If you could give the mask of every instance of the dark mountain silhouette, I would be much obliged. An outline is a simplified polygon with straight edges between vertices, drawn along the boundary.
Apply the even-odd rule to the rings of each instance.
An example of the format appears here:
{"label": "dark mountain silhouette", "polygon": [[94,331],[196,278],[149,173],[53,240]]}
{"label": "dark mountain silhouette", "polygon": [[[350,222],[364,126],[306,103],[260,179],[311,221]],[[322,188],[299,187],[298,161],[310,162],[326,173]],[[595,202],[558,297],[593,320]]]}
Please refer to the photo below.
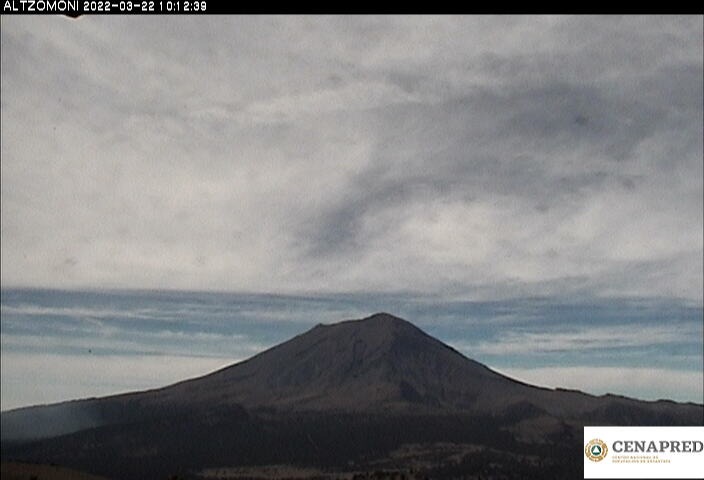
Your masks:
{"label": "dark mountain silhouette", "polygon": [[[595,396],[576,391],[540,388],[510,379],[466,357],[402,319],[383,313],[364,319],[319,326],[251,358],[208,375],[155,390],[20,409],[2,413],[2,458],[59,463],[116,478],[149,478],[176,472],[188,476],[206,468],[248,465],[289,464],[344,471],[362,471],[422,464],[426,476],[454,476],[457,470],[490,477],[508,472],[529,473],[531,468],[545,478],[581,471],[581,427],[587,425],[703,425],[704,407],[667,401],[647,402],[613,395]],[[550,454],[536,465],[533,456],[543,446],[550,445]]]}

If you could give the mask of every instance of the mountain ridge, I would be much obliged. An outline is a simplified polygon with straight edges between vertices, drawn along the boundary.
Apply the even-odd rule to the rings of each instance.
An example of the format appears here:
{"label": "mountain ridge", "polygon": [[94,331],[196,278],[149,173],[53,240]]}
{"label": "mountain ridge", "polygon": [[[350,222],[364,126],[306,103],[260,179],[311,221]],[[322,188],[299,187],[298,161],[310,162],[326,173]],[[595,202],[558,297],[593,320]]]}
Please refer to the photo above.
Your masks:
{"label": "mountain ridge", "polygon": [[410,322],[385,312],[380,312],[364,318],[317,325],[306,331],[249,358],[205,375],[155,389],[12,410],[1,413],[3,438],[12,438],[23,422],[22,413],[39,413],[47,435],[70,433],[62,421],[52,421],[63,409],[65,416],[75,420],[76,429],[91,428],[116,421],[103,411],[123,411],[127,404],[151,411],[162,409],[202,409],[235,407],[250,410],[354,412],[469,412],[473,414],[496,415],[516,404],[533,405],[549,415],[564,417],[579,416],[590,410],[597,410],[613,403],[620,405],[656,406],[662,410],[700,405],[663,400],[650,402],[612,394],[596,396],[578,390],[558,389],[535,386],[504,375],[464,355],[452,347],[431,336]]}

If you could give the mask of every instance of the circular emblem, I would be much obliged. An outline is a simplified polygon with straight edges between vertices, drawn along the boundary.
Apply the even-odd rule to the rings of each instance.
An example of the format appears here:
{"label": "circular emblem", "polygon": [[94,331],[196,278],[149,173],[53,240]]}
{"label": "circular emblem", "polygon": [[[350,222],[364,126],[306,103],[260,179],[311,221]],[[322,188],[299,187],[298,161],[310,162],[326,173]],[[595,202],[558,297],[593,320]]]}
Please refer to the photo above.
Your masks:
{"label": "circular emblem", "polygon": [[606,443],[599,439],[591,439],[585,447],[585,454],[588,459],[595,462],[598,462],[602,460],[606,457],[608,450]]}

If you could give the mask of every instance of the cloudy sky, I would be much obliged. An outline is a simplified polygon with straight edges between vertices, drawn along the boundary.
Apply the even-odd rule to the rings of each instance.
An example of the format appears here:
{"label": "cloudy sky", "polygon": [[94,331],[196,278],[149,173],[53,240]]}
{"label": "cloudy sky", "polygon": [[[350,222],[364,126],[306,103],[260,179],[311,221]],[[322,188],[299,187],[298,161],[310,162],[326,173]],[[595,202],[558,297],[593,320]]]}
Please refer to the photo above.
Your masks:
{"label": "cloudy sky", "polygon": [[417,291],[491,298],[521,295],[673,296],[702,303],[702,18],[422,17],[108,17],[2,17],[2,285],[12,286],[164,288],[267,292]]}
{"label": "cloudy sky", "polygon": [[[703,17],[267,17],[1,17],[1,253],[3,376],[19,385],[36,371],[75,366],[73,380],[117,382],[130,361],[141,363],[143,379],[124,388],[154,385],[155,378],[184,378],[175,365],[190,365],[189,375],[246,356],[320,321],[334,321],[383,309],[407,316],[471,356],[528,380],[578,387],[599,380],[592,392],[626,388],[633,395],[701,400],[703,271]],[[257,297],[256,310],[280,336],[268,334],[238,313],[227,318],[244,329],[192,323],[179,312],[148,332],[130,322],[132,301],[105,299],[97,306],[80,297],[58,301],[10,291],[16,287],[183,290],[289,295],[287,303],[301,305],[297,321],[285,323],[289,306],[271,315],[270,297]],[[106,370],[86,372],[101,362],[83,357],[96,343]],[[16,390],[2,406],[28,404],[28,394]],[[310,298],[325,298],[326,309],[310,308]],[[151,371],[139,355],[151,355]],[[65,398],[35,395],[31,401]]]}

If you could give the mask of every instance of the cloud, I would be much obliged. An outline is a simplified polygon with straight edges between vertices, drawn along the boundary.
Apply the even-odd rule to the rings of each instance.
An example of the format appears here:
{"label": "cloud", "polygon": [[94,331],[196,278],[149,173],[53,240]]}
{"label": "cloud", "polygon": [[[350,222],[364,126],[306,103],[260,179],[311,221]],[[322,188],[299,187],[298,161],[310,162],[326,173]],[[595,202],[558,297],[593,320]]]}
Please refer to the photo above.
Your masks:
{"label": "cloud", "polygon": [[654,368],[604,367],[583,366],[579,367],[515,368],[501,369],[500,372],[517,379],[540,386],[578,389],[592,394],[601,395],[608,393],[630,396],[646,400],[668,399],[704,403],[704,392],[702,388],[702,371],[688,371]]}
{"label": "cloud", "polygon": [[687,325],[674,328],[670,325],[648,326],[642,325],[635,329],[631,326],[616,325],[608,326],[597,326],[585,325],[566,332],[507,332],[500,338],[475,344],[458,345],[460,349],[484,355],[542,354],[560,352],[598,351],[612,349],[623,349],[631,347],[648,347],[657,346],[661,347],[668,344],[685,344],[690,342],[692,337],[701,336],[703,331],[695,325]]}
{"label": "cloud", "polygon": [[290,293],[400,291],[489,299],[544,295],[556,297],[676,297],[702,304],[703,280],[702,199],[702,26],[700,17],[317,17],[129,18],[97,17],[74,23],[55,18],[2,18],[2,285],[9,286],[156,288]]}
{"label": "cloud", "polygon": [[91,319],[102,318],[113,318],[117,317],[126,318],[148,320],[158,319],[163,317],[164,313],[153,309],[137,309],[132,311],[123,309],[97,308],[63,307],[49,307],[38,305],[27,304],[17,305],[8,305],[2,304],[1,309],[2,313],[6,315],[37,316],[66,316],[74,318],[87,318]]}
{"label": "cloud", "polygon": [[171,355],[120,355],[92,356],[88,362],[85,355],[29,354],[2,351],[2,403],[1,410],[6,410],[22,406],[50,403],[81,398],[114,394],[159,387],[189,378],[206,374],[235,362],[229,359]]}

